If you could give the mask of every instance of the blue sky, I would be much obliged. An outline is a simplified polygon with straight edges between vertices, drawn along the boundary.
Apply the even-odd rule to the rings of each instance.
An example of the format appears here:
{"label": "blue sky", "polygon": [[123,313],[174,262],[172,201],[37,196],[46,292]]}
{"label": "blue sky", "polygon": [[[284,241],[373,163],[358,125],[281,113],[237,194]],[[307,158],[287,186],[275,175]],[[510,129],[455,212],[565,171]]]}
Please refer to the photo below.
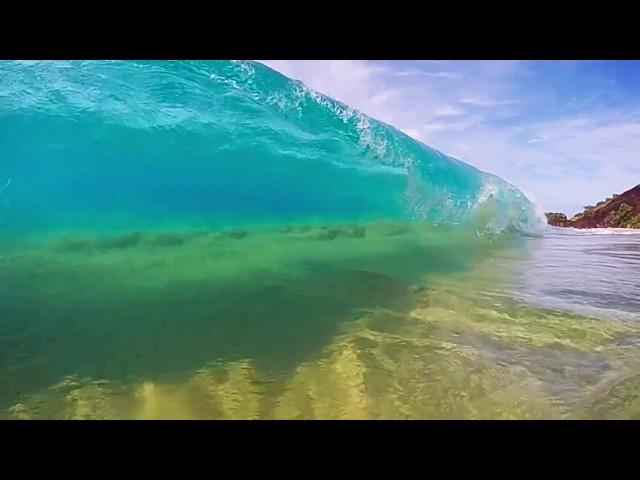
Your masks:
{"label": "blue sky", "polygon": [[425,143],[486,171],[494,173],[511,182],[545,209],[572,214],[615,193],[620,193],[640,183],[640,61],[363,61],[287,60],[262,62],[288,76],[298,79],[314,89],[351,105],[369,115],[391,124]]}

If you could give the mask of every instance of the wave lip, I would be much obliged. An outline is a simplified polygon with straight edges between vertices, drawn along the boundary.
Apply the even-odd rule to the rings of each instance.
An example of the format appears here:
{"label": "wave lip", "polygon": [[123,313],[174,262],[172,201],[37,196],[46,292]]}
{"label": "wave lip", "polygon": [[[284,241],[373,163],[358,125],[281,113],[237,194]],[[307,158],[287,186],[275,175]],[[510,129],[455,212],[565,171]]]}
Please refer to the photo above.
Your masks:
{"label": "wave lip", "polygon": [[6,162],[0,168],[0,177],[13,179],[12,189],[2,188],[3,197],[11,194],[10,201],[0,204],[3,228],[56,228],[101,222],[163,222],[178,218],[225,218],[235,222],[275,219],[334,218],[339,220],[381,218],[417,219],[443,223],[471,223],[480,232],[501,233],[508,230],[534,234],[542,229],[533,205],[520,191],[503,180],[446,155],[387,125],[253,61],[54,61],[48,62],[0,62],[0,131],[4,132]]}

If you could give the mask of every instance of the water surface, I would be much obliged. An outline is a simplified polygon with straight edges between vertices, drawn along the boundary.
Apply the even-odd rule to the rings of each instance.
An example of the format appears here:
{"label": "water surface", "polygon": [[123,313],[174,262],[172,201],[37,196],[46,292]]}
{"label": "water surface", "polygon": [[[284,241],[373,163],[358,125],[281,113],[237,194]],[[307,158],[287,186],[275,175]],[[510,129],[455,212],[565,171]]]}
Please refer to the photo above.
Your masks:
{"label": "water surface", "polygon": [[638,234],[582,232],[545,228],[534,206],[516,187],[431,148],[383,124],[254,62],[0,62],[0,355],[0,418],[140,418],[633,418],[639,415]]}

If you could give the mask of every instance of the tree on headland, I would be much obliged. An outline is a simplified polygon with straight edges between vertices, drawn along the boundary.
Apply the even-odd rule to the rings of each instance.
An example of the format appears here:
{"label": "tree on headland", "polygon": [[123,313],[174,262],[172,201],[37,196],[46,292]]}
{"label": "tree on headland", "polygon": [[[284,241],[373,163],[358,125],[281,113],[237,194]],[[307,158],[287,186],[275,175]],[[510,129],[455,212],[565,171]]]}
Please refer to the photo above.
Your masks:
{"label": "tree on headland", "polygon": [[566,215],[562,213],[556,212],[548,212],[544,214],[547,216],[547,220],[550,225],[561,226],[565,226],[565,225],[568,221]]}
{"label": "tree on headland", "polygon": [[640,215],[635,215],[633,207],[629,204],[622,202],[616,210],[611,211],[607,217],[608,222],[613,225],[620,228],[640,228]]}
{"label": "tree on headland", "polygon": [[566,221],[567,219],[566,215],[562,213],[556,212],[547,212],[546,215],[548,219],[558,220],[562,221]]}
{"label": "tree on headland", "polygon": [[565,215],[557,212],[550,212],[546,214],[549,224],[564,227],[587,228],[640,228],[640,184],[620,194],[615,194],[593,205],[585,205],[583,211],[574,215],[571,219],[567,220]]}

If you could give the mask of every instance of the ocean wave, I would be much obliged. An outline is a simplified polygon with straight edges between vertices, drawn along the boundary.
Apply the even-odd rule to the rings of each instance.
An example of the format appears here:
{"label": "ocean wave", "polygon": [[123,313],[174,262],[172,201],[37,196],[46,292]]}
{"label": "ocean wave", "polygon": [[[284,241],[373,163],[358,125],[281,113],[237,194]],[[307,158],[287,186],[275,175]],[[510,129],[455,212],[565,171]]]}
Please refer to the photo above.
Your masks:
{"label": "ocean wave", "polygon": [[4,139],[2,174],[21,186],[12,190],[11,211],[3,211],[4,228],[41,228],[88,225],[103,222],[164,222],[181,218],[227,218],[231,223],[264,219],[287,220],[324,217],[345,220],[383,217],[473,224],[479,232],[540,232],[544,225],[531,202],[518,189],[503,180],[446,155],[387,125],[253,61],[75,61],[5,62],[0,62],[0,126]]}

